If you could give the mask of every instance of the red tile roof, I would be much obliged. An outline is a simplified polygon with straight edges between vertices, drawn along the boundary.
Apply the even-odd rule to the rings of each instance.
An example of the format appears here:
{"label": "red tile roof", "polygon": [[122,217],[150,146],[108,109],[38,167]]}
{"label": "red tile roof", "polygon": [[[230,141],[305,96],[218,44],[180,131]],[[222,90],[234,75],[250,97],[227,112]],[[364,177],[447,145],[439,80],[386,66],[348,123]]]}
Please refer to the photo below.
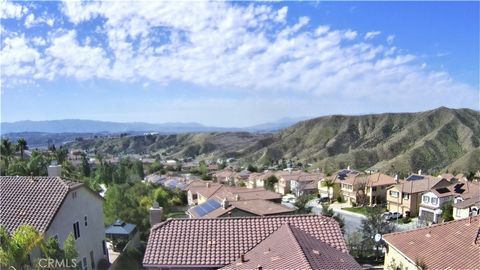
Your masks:
{"label": "red tile roof", "polygon": [[473,217],[472,219],[468,218],[453,221],[414,230],[388,234],[383,237],[385,241],[389,244],[390,248],[394,247],[414,263],[419,260],[425,263],[428,269],[480,269],[480,241],[479,237],[480,229],[480,217]]}
{"label": "red tile roof", "polygon": [[245,254],[243,260],[240,258],[221,269],[257,269],[260,265],[264,270],[271,269],[347,269],[351,270],[356,269],[362,269],[360,265],[346,252],[342,252],[326,243],[315,238],[294,226],[286,223],[270,235],[251,250]]}
{"label": "red tile roof", "polygon": [[221,207],[211,212],[204,216],[204,218],[210,218],[219,217],[229,212],[236,208],[259,216],[272,215],[278,215],[291,213],[295,211],[295,209],[285,206],[279,203],[275,203],[270,201],[264,200],[248,200],[246,201],[229,201],[230,206],[225,209]]}
{"label": "red tile roof", "polygon": [[151,230],[143,261],[144,267],[176,267],[180,268],[191,267],[222,267],[231,263],[260,243],[283,224],[288,223],[296,227],[311,236],[326,243],[341,252],[347,252],[347,247],[338,224],[333,218],[314,215],[291,215],[289,216],[248,217],[205,219],[172,219],[154,226]]}
{"label": "red tile roof", "polygon": [[57,177],[41,177],[19,176],[0,176],[0,224],[5,226],[8,231],[13,232],[19,225],[28,224],[34,226],[39,232],[45,232],[62,204],[69,191],[83,185],[84,184]]}

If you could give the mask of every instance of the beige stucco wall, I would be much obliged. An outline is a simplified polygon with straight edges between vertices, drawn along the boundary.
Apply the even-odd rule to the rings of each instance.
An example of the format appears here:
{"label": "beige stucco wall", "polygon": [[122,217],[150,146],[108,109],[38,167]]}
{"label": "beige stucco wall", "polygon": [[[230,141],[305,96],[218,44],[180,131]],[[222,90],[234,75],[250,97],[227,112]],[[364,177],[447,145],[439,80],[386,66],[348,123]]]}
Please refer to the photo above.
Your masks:
{"label": "beige stucco wall", "polygon": [[469,208],[465,208],[463,209],[454,207],[453,212],[453,216],[455,220],[469,217],[470,212]]}
{"label": "beige stucco wall", "polygon": [[384,269],[389,270],[395,270],[399,269],[404,270],[415,270],[418,268],[412,262],[405,257],[397,250],[391,246],[389,246],[388,251],[385,255],[384,264]]}
{"label": "beige stucco wall", "polygon": [[[57,235],[61,247],[69,234],[73,232],[73,224],[78,221],[79,223],[80,237],[75,241],[77,250],[79,254],[79,262],[85,257],[87,259],[88,269],[92,269],[91,266],[90,251],[93,251],[95,267],[97,268],[98,262],[100,259],[105,257],[103,253],[103,245],[102,241],[105,240],[105,228],[103,216],[103,201],[92,192],[88,191],[86,187],[81,187],[70,192],[57,213],[52,223],[45,234],[48,237]],[[87,226],[85,226],[85,215],[87,218]],[[73,192],[76,192],[76,198],[72,196]]]}

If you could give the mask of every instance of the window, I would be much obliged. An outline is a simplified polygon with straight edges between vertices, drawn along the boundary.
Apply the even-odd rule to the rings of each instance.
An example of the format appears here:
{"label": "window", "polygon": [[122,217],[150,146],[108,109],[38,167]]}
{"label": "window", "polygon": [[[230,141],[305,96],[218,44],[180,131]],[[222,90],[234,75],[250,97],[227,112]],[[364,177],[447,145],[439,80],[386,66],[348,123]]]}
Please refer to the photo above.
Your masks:
{"label": "window", "polygon": [[404,192],[402,196],[404,200],[409,200],[410,195],[411,194],[405,193]]}
{"label": "window", "polygon": [[376,191],[376,187],[372,187],[372,191],[375,192]]}
{"label": "window", "polygon": [[79,222],[78,221],[73,224],[74,235],[75,239],[78,239],[80,236]]}
{"label": "window", "polygon": [[87,259],[86,257],[83,257],[82,264],[81,268],[84,270],[88,270]]}
{"label": "window", "polygon": [[437,205],[438,201],[438,198],[433,198],[432,196],[430,203],[434,205]]}
{"label": "window", "polygon": [[460,209],[456,208],[455,211],[455,215],[456,217],[460,217],[460,211],[461,213]]}
{"label": "window", "polygon": [[430,198],[427,196],[423,196],[423,202],[425,203],[429,203],[430,202]]}
{"label": "window", "polygon": [[102,244],[103,252],[104,255],[107,255],[107,251],[106,244],[105,240],[102,240]]}
{"label": "window", "polygon": [[84,224],[86,228],[88,226],[87,217],[86,215],[84,218]]}
{"label": "window", "polygon": [[391,197],[393,197],[398,198],[399,196],[399,192],[394,191],[390,191],[389,193]]}

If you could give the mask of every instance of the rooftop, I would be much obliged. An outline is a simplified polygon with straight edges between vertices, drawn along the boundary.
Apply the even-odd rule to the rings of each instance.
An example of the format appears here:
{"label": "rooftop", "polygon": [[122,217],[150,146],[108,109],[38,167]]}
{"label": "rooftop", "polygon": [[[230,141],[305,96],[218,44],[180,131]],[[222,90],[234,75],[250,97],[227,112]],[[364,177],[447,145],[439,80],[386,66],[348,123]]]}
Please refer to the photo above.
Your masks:
{"label": "rooftop", "polygon": [[34,226],[39,232],[45,232],[62,204],[68,193],[72,190],[82,186],[84,184],[59,177],[4,176],[0,176],[0,223],[6,227],[7,231],[12,232],[20,225],[27,224]]}
{"label": "rooftop", "polygon": [[425,263],[428,269],[480,269],[480,263],[479,257],[480,251],[480,217],[472,217],[453,221],[409,231],[393,233],[384,235],[384,240],[392,247],[398,250],[407,257],[414,263],[419,260]]}
{"label": "rooftop", "polygon": [[172,219],[154,226],[151,230],[143,262],[144,267],[203,267],[223,267],[233,262],[256,246],[284,224],[288,223],[303,231],[311,237],[321,241],[341,252],[347,253],[347,247],[338,223],[332,218],[314,215],[290,215],[288,216],[244,217],[230,218]]}

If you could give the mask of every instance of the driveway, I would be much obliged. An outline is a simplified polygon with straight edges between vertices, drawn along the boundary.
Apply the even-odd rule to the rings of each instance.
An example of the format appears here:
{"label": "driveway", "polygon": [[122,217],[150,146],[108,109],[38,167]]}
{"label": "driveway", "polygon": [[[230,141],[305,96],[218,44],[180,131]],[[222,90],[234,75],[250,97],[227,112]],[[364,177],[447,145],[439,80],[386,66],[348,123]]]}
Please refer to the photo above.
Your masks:
{"label": "driveway", "polygon": [[[354,232],[362,230],[361,229],[362,220],[367,219],[363,215],[343,210],[341,210],[341,207],[348,207],[345,203],[345,205],[334,203],[330,205],[330,208],[341,217],[344,219],[345,227],[345,235],[349,235]],[[321,216],[322,210],[321,205],[320,207],[316,207],[312,209],[312,212],[316,214],[320,214]]]}

